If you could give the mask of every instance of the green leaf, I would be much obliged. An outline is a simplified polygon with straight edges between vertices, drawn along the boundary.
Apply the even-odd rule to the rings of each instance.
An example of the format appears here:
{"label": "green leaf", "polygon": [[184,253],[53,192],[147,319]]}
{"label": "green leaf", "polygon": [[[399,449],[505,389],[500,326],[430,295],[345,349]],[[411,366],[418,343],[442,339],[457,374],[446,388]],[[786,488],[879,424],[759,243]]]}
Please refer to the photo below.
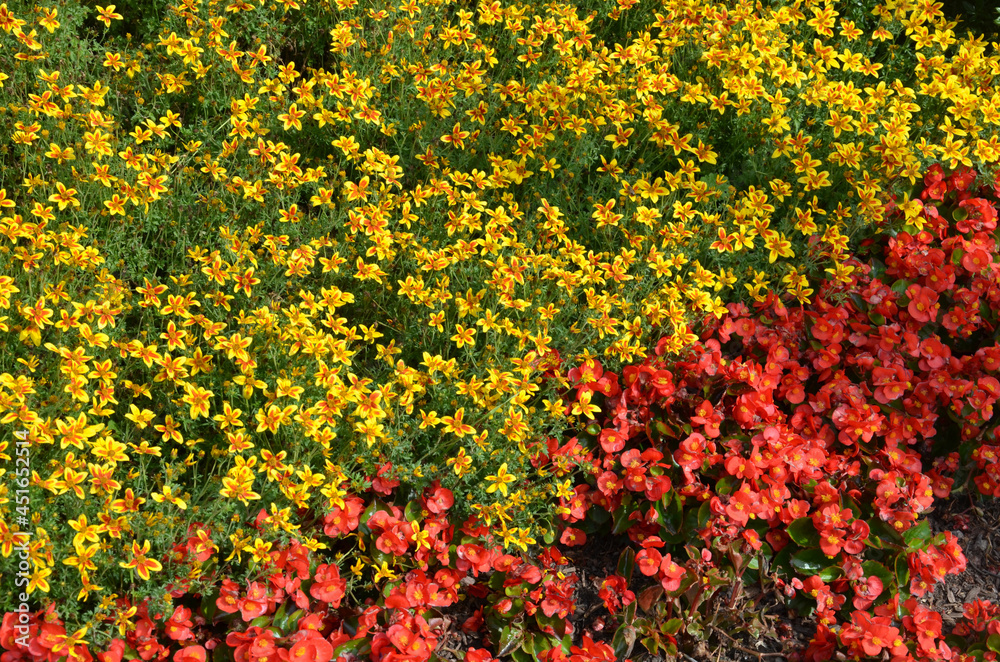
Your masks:
{"label": "green leaf", "polygon": [[496,655],[497,659],[511,653],[519,647],[524,637],[524,631],[520,628],[507,626],[501,633],[499,640],[499,649]]}
{"label": "green leaf", "polygon": [[287,636],[293,632],[296,628],[300,619],[303,617],[304,611],[300,609],[289,615],[285,620],[285,624],[281,628],[284,635]]}
{"label": "green leaf", "polygon": [[[565,633],[566,625],[566,621],[555,616],[549,617],[545,616],[543,612],[540,610],[536,611],[535,618],[540,630],[545,631],[546,628],[551,628],[557,635],[561,636]],[[525,644],[525,650],[531,652],[527,645],[531,635],[526,635]]]}
{"label": "green leaf", "polygon": [[705,528],[711,516],[711,509],[708,501],[704,501],[698,510],[698,528],[701,529]]}
{"label": "green leaf", "polygon": [[333,653],[333,660],[341,656],[350,653],[360,657],[365,657],[370,653],[371,649],[370,641],[366,636],[358,639],[353,639],[338,646]]}
{"label": "green leaf", "polygon": [[526,652],[521,648],[517,648],[511,653],[511,657],[517,662],[533,662],[533,656]]}
{"label": "green leaf", "polygon": [[822,568],[830,562],[830,558],[821,550],[817,548],[809,548],[796,553],[791,556],[791,565],[798,571],[808,576],[818,574]]}
{"label": "green leaf", "polygon": [[679,532],[683,523],[683,507],[680,500],[680,496],[675,492],[670,492],[661,499],[658,505],[662,523],[667,532],[672,535]]}
{"label": "green leaf", "polygon": [[488,583],[488,587],[494,591],[496,591],[503,587],[503,585],[506,579],[506,572],[494,572],[490,577]]}
{"label": "green leaf", "polygon": [[527,632],[522,642],[521,651],[530,655],[530,656],[534,656],[536,652],[535,640],[535,636],[533,633]]}
{"label": "green leaf", "polygon": [[[234,662],[234,649],[229,646],[223,645],[218,645],[211,653],[211,662]],[[127,651],[126,654],[125,659],[141,659],[136,652],[134,658],[128,657]]]}
{"label": "green leaf", "polygon": [[952,634],[945,637],[945,642],[952,650],[959,651],[965,650],[968,646],[968,642],[963,637]]}
{"label": "green leaf", "polygon": [[632,625],[635,620],[635,616],[637,608],[637,604],[636,601],[632,601],[623,611],[623,616],[622,621],[627,625]]}
{"label": "green leaf", "polygon": [[787,531],[792,540],[801,547],[817,547],[820,541],[820,537],[811,517],[803,517],[795,520],[788,526]]}
{"label": "green leaf", "polygon": [[901,553],[896,558],[895,563],[895,567],[897,587],[902,588],[908,588],[910,579],[908,563],[907,562],[907,554]]}
{"label": "green leaf", "polygon": [[1000,634],[991,634],[988,638],[986,644],[988,649],[993,652],[1000,652]]}
{"label": "green leaf", "polygon": [[625,578],[626,582],[631,582],[635,563],[635,553],[633,549],[628,546],[620,555],[617,566],[617,571],[619,575]]}
{"label": "green leaf", "polygon": [[933,535],[928,521],[925,520],[903,532],[902,536],[907,546],[908,550],[921,549],[925,548],[927,544]]}
{"label": "green leaf", "polygon": [[776,554],[770,564],[772,571],[777,570],[786,571],[790,568],[791,550],[791,545],[786,545]]}
{"label": "green leaf", "polygon": [[874,517],[866,521],[870,528],[870,535],[869,544],[878,549],[884,549],[888,547],[905,548],[906,544],[905,541],[898,531],[878,517]]}
{"label": "green leaf", "polygon": [[621,534],[628,530],[636,522],[629,519],[629,515],[634,511],[634,507],[630,504],[623,504],[613,512],[613,521],[612,534],[617,535]]}
{"label": "green leaf", "polygon": [[202,613],[205,619],[209,623],[211,623],[218,611],[218,607],[216,601],[220,594],[218,590],[217,590],[212,593],[204,596],[202,601],[201,608]]}
{"label": "green leaf", "polygon": [[908,301],[908,297],[905,297],[905,293],[907,289],[912,283],[907,280],[901,279],[894,282],[891,287],[891,290]]}
{"label": "green leaf", "polygon": [[637,635],[635,628],[629,625],[622,625],[616,632],[612,640],[612,647],[614,648],[616,659],[622,660],[628,657],[634,646]]}
{"label": "green leaf", "polygon": [[421,520],[422,506],[418,501],[413,500],[408,502],[404,510],[404,516],[406,521],[411,522]]}
{"label": "green leaf", "polygon": [[829,566],[825,568],[818,573],[822,582],[829,583],[840,578],[843,574],[843,569],[835,565],[833,566]]}
{"label": "green leaf", "polygon": [[684,623],[682,619],[674,618],[669,620],[662,626],[661,630],[666,634],[675,635],[680,631]]}

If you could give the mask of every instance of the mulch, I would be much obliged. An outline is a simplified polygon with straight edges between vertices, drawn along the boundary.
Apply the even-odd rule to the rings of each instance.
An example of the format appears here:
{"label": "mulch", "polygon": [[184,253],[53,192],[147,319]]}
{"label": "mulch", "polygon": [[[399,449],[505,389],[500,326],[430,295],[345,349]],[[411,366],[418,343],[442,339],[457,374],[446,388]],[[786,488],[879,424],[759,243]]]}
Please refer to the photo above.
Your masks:
{"label": "mulch", "polygon": [[[1000,500],[974,502],[964,494],[937,502],[927,518],[934,532],[951,531],[959,540],[967,559],[967,568],[963,573],[949,576],[929,594],[919,599],[921,603],[941,613],[947,630],[963,615],[965,604],[977,599],[1000,603]],[[682,641],[682,651],[676,659],[685,662],[763,662],[793,659],[796,652],[805,649],[815,632],[815,625],[811,620],[789,613],[779,595],[762,593],[760,587],[743,587],[742,599],[737,602],[736,610],[755,610],[770,627],[761,637],[716,630],[705,642]],[[579,578],[575,598],[576,610],[569,618],[575,630],[574,641],[578,642],[585,633],[596,641],[610,642],[614,634],[614,622],[608,615],[599,594],[602,579],[616,572],[620,554],[627,542],[626,536],[593,536],[584,546],[563,552],[570,564],[562,569],[565,574],[575,573]],[[463,602],[449,610],[447,632],[437,650],[438,656],[450,662],[459,662],[459,652],[484,645],[482,633],[465,633],[459,627],[478,605]],[[670,662],[662,656],[651,655],[637,642],[630,657],[635,662]],[[630,588],[637,596],[652,581],[636,571]],[[719,603],[727,605],[729,595],[723,592]]]}

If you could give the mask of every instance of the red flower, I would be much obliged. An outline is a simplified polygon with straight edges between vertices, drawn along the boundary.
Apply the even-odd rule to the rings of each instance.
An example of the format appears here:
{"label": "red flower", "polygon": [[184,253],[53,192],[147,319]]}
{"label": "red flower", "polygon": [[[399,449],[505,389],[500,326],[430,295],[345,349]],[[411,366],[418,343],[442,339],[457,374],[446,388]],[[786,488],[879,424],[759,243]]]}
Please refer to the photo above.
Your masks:
{"label": "red flower", "polygon": [[977,248],[964,254],[961,259],[962,267],[972,274],[977,274],[991,266],[992,262],[992,256],[985,250]]}
{"label": "red flower", "polygon": [[597,478],[597,486],[599,491],[605,495],[609,496],[613,496],[619,492],[622,487],[622,483],[614,472],[610,471],[605,471]]}
{"label": "red flower", "polygon": [[334,608],[338,608],[345,594],[346,586],[346,580],[341,578],[339,572],[339,567],[334,564],[321,564],[314,574],[315,583],[309,589],[310,596],[320,601],[328,603]]}
{"label": "red flower", "polygon": [[627,584],[624,578],[617,574],[605,578],[601,583],[601,587],[599,590],[599,596],[602,600],[606,609],[612,614],[615,614],[621,606],[630,604],[635,598],[634,593],[627,588]]}
{"label": "red flower", "polygon": [[651,384],[661,398],[666,398],[672,395],[675,391],[675,387],[672,374],[666,370],[658,370],[653,377]]}
{"label": "red flower", "polygon": [[445,512],[453,506],[454,502],[454,498],[453,493],[448,489],[435,485],[430,489],[430,493],[426,500],[426,506],[428,511],[435,514],[439,514]]}
{"label": "red flower", "polygon": [[95,653],[99,662],[121,662],[126,648],[126,641],[117,638],[112,640],[107,651]]}
{"label": "red flower", "polygon": [[670,554],[668,554],[662,557],[660,568],[661,576],[661,585],[665,591],[670,592],[678,590],[684,577],[686,576],[687,572],[686,568],[673,561]]}
{"label": "red flower", "polygon": [[725,507],[725,512],[733,522],[739,526],[744,526],[748,523],[751,513],[752,515],[759,501],[757,493],[751,491],[745,486],[732,494],[728,503]]}
{"label": "red flower", "polygon": [[613,429],[603,429],[600,435],[600,444],[603,450],[607,453],[614,453],[623,449],[626,442],[626,437],[620,431]]}
{"label": "red flower", "polygon": [[465,662],[492,662],[493,658],[490,652],[485,649],[470,648],[467,652],[465,658]]}
{"label": "red flower", "polygon": [[860,646],[866,655],[874,657],[880,655],[884,649],[889,649],[894,655],[900,647],[903,653],[907,652],[901,641],[898,629],[884,624],[880,618],[874,618],[862,611],[854,611],[851,617],[861,632]]}
{"label": "red flower", "polygon": [[826,529],[820,532],[820,539],[819,544],[820,548],[828,557],[832,557],[840,553],[844,546],[845,530],[837,528]]}
{"label": "red flower", "polygon": [[219,610],[226,613],[233,613],[239,610],[239,585],[229,579],[223,579],[220,589],[220,594],[216,601],[216,605]]}
{"label": "red flower", "polygon": [[254,619],[267,613],[269,605],[266,586],[258,582],[252,582],[248,588],[247,596],[238,601],[238,607],[241,613],[242,619],[248,623]]}
{"label": "red flower", "polygon": [[562,533],[560,537],[560,542],[565,545],[570,546],[581,546],[585,544],[587,539],[586,533],[579,529],[571,527],[567,527]]}
{"label": "red flower", "polygon": [[923,287],[918,284],[913,284],[906,290],[907,296],[911,299],[906,309],[910,315],[916,322],[923,323],[929,323],[936,320],[940,307],[938,300],[938,294],[931,288]]}
{"label": "red flower", "polygon": [[396,487],[400,484],[398,479],[386,478],[385,475],[392,472],[392,462],[387,462],[378,469],[376,476],[372,478],[372,490],[381,495],[388,496],[392,491]]}
{"label": "red flower", "polygon": [[193,634],[190,629],[194,623],[190,620],[191,610],[182,606],[177,606],[170,619],[166,622],[165,627],[167,636],[176,641],[182,641],[193,638]]}
{"label": "red flower", "polygon": [[869,576],[861,583],[855,586],[855,596],[852,603],[856,610],[867,610],[874,602],[883,591],[883,583],[877,576]]}
{"label": "red flower", "polygon": [[652,576],[658,574],[662,560],[662,555],[656,549],[648,548],[644,548],[636,554],[635,559],[641,573],[646,576]]}
{"label": "red flower", "polygon": [[334,506],[331,511],[324,518],[324,534],[335,538],[355,530],[359,525],[359,517],[364,509],[364,502],[356,496],[344,497],[344,508]]}
{"label": "red flower", "polygon": [[583,634],[582,646],[571,646],[571,662],[613,662],[616,658],[614,650],[608,643],[593,641],[588,634]]}
{"label": "red flower", "polygon": [[309,632],[308,635],[294,643],[288,651],[287,657],[290,662],[329,662],[333,655],[333,646],[325,639],[315,632]]}
{"label": "red flower", "polygon": [[201,645],[195,644],[176,651],[173,658],[175,662],[205,662],[207,657],[207,650]]}

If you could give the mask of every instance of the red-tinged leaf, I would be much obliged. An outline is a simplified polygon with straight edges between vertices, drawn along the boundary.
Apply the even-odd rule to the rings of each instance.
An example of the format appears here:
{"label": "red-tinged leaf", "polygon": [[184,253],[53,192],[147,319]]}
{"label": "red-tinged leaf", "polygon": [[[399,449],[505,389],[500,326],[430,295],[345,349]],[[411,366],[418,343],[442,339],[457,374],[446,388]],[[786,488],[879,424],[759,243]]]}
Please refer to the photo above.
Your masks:
{"label": "red-tinged leaf", "polygon": [[627,625],[622,625],[616,632],[612,640],[612,647],[614,648],[616,659],[623,660],[629,656],[635,644],[637,633],[634,627]]}
{"label": "red-tinged leaf", "polygon": [[627,583],[631,582],[635,564],[635,552],[631,547],[627,547],[620,555],[617,566],[617,573],[624,578]]}
{"label": "red-tinged leaf", "polygon": [[641,592],[637,601],[640,608],[645,612],[649,612],[653,605],[657,601],[663,596],[664,591],[661,585],[655,585],[649,587]]}
{"label": "red-tinged leaf", "polygon": [[499,648],[495,658],[501,658],[511,653],[519,647],[523,639],[524,635],[523,629],[508,626],[501,631],[500,639],[498,643]]}

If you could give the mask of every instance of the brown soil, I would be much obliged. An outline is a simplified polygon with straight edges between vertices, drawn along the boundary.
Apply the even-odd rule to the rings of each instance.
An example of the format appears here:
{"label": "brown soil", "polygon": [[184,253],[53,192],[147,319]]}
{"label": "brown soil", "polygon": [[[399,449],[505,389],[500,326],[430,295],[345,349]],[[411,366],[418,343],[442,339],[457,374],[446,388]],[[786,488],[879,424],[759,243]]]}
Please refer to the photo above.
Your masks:
{"label": "brown soil", "polygon": [[[922,603],[941,612],[946,628],[954,624],[964,613],[964,604],[977,600],[1000,602],[1000,499],[974,504],[968,495],[960,495],[938,503],[927,519],[935,532],[950,531],[957,537],[967,558],[967,570],[958,575],[951,575],[930,594],[920,599]],[[778,594],[763,594],[757,586],[744,587],[734,609],[750,613],[753,608],[771,628],[759,637],[716,630],[703,642],[682,641],[678,662],[763,662],[795,659],[795,653],[804,649],[816,631],[811,620],[789,614]],[[616,572],[620,553],[627,541],[625,537],[595,536],[585,546],[564,552],[570,563],[562,572],[577,574],[576,611],[569,617],[575,629],[574,640],[578,642],[585,633],[595,640],[609,642],[614,634],[613,622],[598,595],[602,579]],[[454,653],[483,645],[482,634],[461,632],[460,625],[479,605],[471,602],[458,605],[447,614],[447,632],[437,650],[441,658],[454,662],[462,659]],[[671,662],[663,657],[651,655],[637,642],[630,657],[635,662]],[[638,595],[651,581],[636,571],[630,588]],[[728,604],[731,595],[724,591],[719,596],[719,604]]]}
{"label": "brown soil", "polygon": [[967,570],[961,574],[948,576],[923,602],[941,613],[946,627],[953,625],[964,612],[964,604],[977,600],[1000,601],[1000,500],[990,500],[974,503],[968,495],[953,497],[941,503],[928,519],[935,532],[950,531],[957,537],[967,559]]}

